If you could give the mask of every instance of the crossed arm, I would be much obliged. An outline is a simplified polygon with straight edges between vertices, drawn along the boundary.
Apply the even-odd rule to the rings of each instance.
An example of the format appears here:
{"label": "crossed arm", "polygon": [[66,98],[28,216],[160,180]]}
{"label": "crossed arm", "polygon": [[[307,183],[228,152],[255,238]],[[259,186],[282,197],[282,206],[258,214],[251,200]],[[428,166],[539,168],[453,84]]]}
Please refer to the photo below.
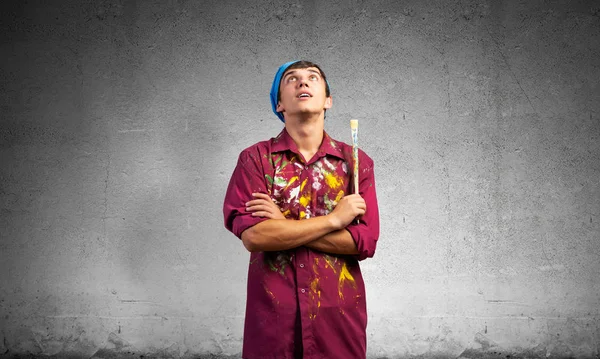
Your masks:
{"label": "crossed arm", "polygon": [[247,209],[254,216],[269,218],[267,220],[259,223],[245,230],[241,236],[245,247],[250,251],[271,251],[284,250],[302,246],[333,254],[343,254],[354,255],[358,254],[357,247],[349,231],[345,229],[355,218],[364,214],[366,210],[366,204],[363,198],[356,194],[345,196],[330,214],[303,220],[290,220],[285,218],[279,209],[267,194],[253,193],[254,199],[246,203]]}

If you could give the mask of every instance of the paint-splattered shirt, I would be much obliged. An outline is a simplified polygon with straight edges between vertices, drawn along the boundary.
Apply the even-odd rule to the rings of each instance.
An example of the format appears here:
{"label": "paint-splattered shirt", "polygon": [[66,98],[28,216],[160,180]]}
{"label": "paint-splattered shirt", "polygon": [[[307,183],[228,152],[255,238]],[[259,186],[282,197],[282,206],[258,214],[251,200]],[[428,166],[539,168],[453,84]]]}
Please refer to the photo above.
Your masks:
{"label": "paint-splattered shirt", "polygon": [[[353,223],[346,228],[353,237],[359,252],[358,256],[336,255],[313,250],[303,246],[284,251],[251,253],[248,276],[247,302],[242,357],[248,359],[275,359],[296,358],[303,351],[303,358],[364,358],[366,351],[366,330],[367,318],[364,285],[358,261],[373,256],[379,234],[379,219],[372,160],[363,151],[359,151],[359,192],[366,202],[367,210],[358,223]],[[225,226],[239,238],[244,230],[266,219],[253,216],[245,210],[245,203],[252,199],[252,192],[268,193],[288,220],[300,220],[329,214],[344,195],[353,193],[352,158],[352,146],[331,139],[325,132],[319,151],[307,163],[285,129],[276,137],[242,150],[229,184],[224,204]]]}

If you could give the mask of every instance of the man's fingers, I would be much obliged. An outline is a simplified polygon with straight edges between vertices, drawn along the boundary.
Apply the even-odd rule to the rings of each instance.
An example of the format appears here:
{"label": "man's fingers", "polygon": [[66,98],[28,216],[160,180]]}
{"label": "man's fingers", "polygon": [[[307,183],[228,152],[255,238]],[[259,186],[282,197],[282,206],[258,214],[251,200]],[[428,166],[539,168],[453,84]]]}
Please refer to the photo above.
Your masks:
{"label": "man's fingers", "polygon": [[[252,205],[247,207],[246,206],[246,210],[250,212],[265,211],[275,211],[276,209],[271,206],[267,205]],[[277,211],[279,211],[278,208]]]}
{"label": "man's fingers", "polygon": [[271,202],[263,199],[255,199],[257,200],[252,200],[247,202],[246,205],[247,206],[265,205],[275,205]]}
{"label": "man's fingers", "polygon": [[265,200],[272,201],[270,196],[268,194],[260,193],[252,193],[252,195],[253,197]]}
{"label": "man's fingers", "polygon": [[266,217],[271,219],[276,218],[270,212],[264,211],[257,211],[259,212],[254,212],[253,211],[252,216],[259,217]]}
{"label": "man's fingers", "polygon": [[273,202],[269,195],[261,193],[253,193],[252,195],[255,199],[249,201],[245,203],[246,207],[246,211],[251,213],[255,217],[260,217],[272,219],[285,219],[285,216],[281,213],[281,209]]}
{"label": "man's fingers", "polygon": [[361,195],[357,194],[352,194],[344,196],[344,198],[348,198],[350,200],[363,200]]}
{"label": "man's fingers", "polygon": [[366,211],[366,202],[360,196],[356,195],[353,195],[356,197],[350,198],[349,197],[348,204],[355,208],[365,211]]}
{"label": "man's fingers", "polygon": [[341,200],[344,200],[348,202],[349,203],[365,203],[364,199],[359,195],[357,194],[354,194],[346,196]]}
{"label": "man's fingers", "polygon": [[280,212],[268,211],[255,211],[257,212],[253,212],[250,214],[254,217],[262,217],[272,219],[285,219],[285,218]]}

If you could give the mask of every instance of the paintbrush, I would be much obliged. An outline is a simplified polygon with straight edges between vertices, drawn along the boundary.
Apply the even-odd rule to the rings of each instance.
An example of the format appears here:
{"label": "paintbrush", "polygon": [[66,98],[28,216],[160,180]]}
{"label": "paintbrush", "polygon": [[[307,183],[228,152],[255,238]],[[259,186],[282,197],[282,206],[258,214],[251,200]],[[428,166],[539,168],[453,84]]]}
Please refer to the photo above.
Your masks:
{"label": "paintbrush", "polygon": [[[358,147],[358,120],[354,119],[351,119],[350,122],[352,136],[353,156],[353,169],[354,191],[355,194],[359,194],[359,173],[358,175],[359,170]],[[359,221],[357,218],[357,224]]]}

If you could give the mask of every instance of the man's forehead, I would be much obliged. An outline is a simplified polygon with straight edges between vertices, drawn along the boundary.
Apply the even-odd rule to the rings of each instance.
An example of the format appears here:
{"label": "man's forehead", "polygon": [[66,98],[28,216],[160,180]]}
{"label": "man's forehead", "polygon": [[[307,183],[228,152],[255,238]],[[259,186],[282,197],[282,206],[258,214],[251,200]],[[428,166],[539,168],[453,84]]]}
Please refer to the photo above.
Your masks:
{"label": "man's forehead", "polygon": [[303,70],[319,74],[320,76],[321,74],[321,73],[319,69],[315,67],[309,67],[307,68],[296,68],[285,71],[282,77],[294,73],[299,70]]}

